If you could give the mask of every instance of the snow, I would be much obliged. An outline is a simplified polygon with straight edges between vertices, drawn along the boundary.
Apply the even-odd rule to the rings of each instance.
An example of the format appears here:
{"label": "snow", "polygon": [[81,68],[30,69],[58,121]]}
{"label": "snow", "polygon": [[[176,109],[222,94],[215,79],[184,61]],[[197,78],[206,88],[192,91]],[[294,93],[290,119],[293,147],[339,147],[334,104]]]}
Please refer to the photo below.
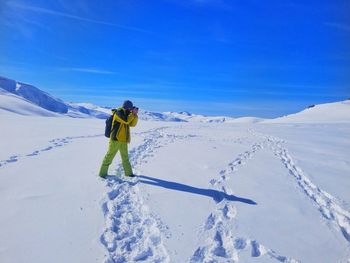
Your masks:
{"label": "snow", "polygon": [[94,104],[82,103],[69,103],[68,106],[68,111],[66,115],[70,117],[79,118],[92,118],[107,119],[111,113],[111,110],[93,105]]}
{"label": "snow", "polygon": [[[45,117],[43,109],[7,91],[0,91],[0,118],[2,126],[0,130],[0,237],[0,261],[8,263],[21,262],[253,262],[350,262],[350,196],[349,192],[350,118],[348,101],[319,105],[300,113],[282,118],[268,121],[252,117],[214,123],[202,116],[202,121],[170,121],[169,116],[147,114],[132,131],[132,138],[129,150],[131,163],[138,178],[123,178],[119,155],[109,169],[110,176],[105,180],[96,176],[109,141],[103,136],[105,120],[94,118],[72,118],[52,113],[54,117]],[[94,105],[78,105],[94,111]]]}
{"label": "snow", "polygon": [[289,115],[271,120],[264,121],[267,123],[331,123],[337,123],[350,122],[350,99],[345,101],[316,105],[310,108],[308,108],[298,113]]}
{"label": "snow", "polygon": [[239,117],[241,118],[237,118],[232,120],[230,120],[226,122],[233,123],[243,123],[247,124],[252,123],[257,123],[265,120],[266,119],[255,117]]}
{"label": "snow", "polygon": [[214,123],[221,123],[234,120],[234,118],[222,116],[209,116],[194,114],[184,111],[185,112],[178,112],[180,113],[174,112],[165,112],[164,115],[171,116],[178,119],[189,122],[195,122]]}
{"label": "snow", "polygon": [[108,115],[112,114],[111,113],[111,108],[103,107],[101,107],[97,105],[95,105],[91,103],[70,103],[71,106],[78,106],[83,107],[87,109],[96,111],[104,113]]}
{"label": "snow", "polygon": [[[96,106],[90,103],[66,103],[59,99],[55,98],[49,94],[31,85],[22,83],[6,78],[0,76],[0,92],[1,100],[0,109],[25,115],[48,116],[67,116],[75,118],[95,118],[106,119],[110,114],[110,110],[102,107]],[[11,106],[12,104],[16,104],[18,106]],[[26,104],[22,101],[28,102]]]}
{"label": "snow", "polygon": [[139,114],[139,118],[142,120],[151,121],[165,121],[182,122],[186,122],[186,120],[179,118],[170,114],[164,113],[157,113],[144,110],[140,110]]}
{"label": "snow", "polygon": [[38,106],[25,99],[14,94],[10,93],[5,90],[0,88],[0,108],[1,114],[6,114],[12,112],[23,115],[27,115],[48,116],[56,116],[58,115],[53,112],[49,111]]}
{"label": "snow", "polygon": [[62,101],[58,99],[53,97],[47,93],[31,85],[23,83],[18,82],[14,80],[8,79],[0,76],[0,88],[26,99],[36,105],[50,111],[58,113],[67,113],[68,109],[67,105]]}
{"label": "snow", "polygon": [[[0,109],[14,112],[26,115],[47,116],[66,116],[74,118],[92,118],[107,119],[111,113],[111,108],[97,106],[91,103],[71,103],[64,102],[37,88],[31,85],[26,84],[0,76],[0,91],[2,105],[22,104],[23,99],[33,105],[20,107],[4,106]],[[261,118],[249,117],[234,118],[223,116],[208,116],[193,114],[185,111],[181,112],[165,112],[161,113],[155,112],[151,112],[146,110],[140,109],[139,114],[140,120],[153,121],[189,122],[218,123],[222,123],[226,122],[231,123],[255,123],[265,120]],[[38,107],[47,110],[42,112]],[[19,111],[19,108],[25,108],[25,110]],[[56,113],[56,115],[49,113],[50,112]],[[15,101],[16,97],[19,101]],[[33,108],[34,105],[39,106]]]}

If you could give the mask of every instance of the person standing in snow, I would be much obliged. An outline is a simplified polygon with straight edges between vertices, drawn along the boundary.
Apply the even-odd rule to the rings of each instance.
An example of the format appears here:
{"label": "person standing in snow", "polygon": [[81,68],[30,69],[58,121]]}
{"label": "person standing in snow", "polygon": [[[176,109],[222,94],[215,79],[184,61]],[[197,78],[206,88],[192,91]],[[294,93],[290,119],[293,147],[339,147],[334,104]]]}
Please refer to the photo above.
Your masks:
{"label": "person standing in snow", "polygon": [[130,143],[130,127],[135,127],[138,121],[138,108],[134,107],[132,101],[126,100],[123,104],[123,106],[115,110],[115,109],[112,110],[113,118],[108,151],[103,160],[99,173],[99,177],[105,178],[108,174],[108,170],[109,166],[112,162],[117,152],[120,151],[122,161],[122,165],[124,170],[125,176],[133,177],[136,175],[133,174],[128,155],[128,143]]}

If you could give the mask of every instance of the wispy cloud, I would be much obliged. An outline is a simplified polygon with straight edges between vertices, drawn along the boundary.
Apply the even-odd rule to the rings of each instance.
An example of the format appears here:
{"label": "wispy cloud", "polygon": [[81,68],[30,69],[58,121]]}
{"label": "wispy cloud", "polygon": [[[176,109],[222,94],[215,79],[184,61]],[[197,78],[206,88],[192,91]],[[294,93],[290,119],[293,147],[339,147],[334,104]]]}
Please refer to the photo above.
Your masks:
{"label": "wispy cloud", "polygon": [[332,27],[345,31],[350,31],[350,25],[348,24],[341,23],[331,22],[325,22],[324,24],[327,26]]}
{"label": "wispy cloud", "polygon": [[29,11],[48,15],[63,17],[70,19],[91,23],[107,26],[115,27],[120,29],[125,30],[140,32],[149,34],[153,34],[153,32],[141,28],[135,27],[127,26],[109,22],[98,20],[88,18],[71,14],[70,13],[62,12],[50,9],[34,6],[21,4],[19,3],[12,2],[8,3],[9,6],[15,8]]}
{"label": "wispy cloud", "polygon": [[216,8],[224,10],[230,10],[233,8],[229,5],[230,1],[220,0],[190,0],[186,1],[180,0],[168,0],[168,1],[184,6],[192,7],[194,6],[205,7]]}
{"label": "wispy cloud", "polygon": [[102,74],[117,74],[117,72],[110,71],[102,69],[90,68],[59,68],[60,70],[67,71],[80,72],[85,73]]}

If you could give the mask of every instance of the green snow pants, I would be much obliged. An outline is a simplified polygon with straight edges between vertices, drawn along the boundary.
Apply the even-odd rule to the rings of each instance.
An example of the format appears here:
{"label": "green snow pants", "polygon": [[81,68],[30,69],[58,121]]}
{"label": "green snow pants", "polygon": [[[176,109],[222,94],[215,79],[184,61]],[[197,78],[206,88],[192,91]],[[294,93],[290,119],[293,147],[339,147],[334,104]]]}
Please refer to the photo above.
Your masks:
{"label": "green snow pants", "polygon": [[100,169],[99,176],[103,177],[107,176],[108,172],[109,165],[111,164],[115,156],[119,149],[121,157],[123,169],[126,176],[129,176],[133,174],[128,155],[128,146],[126,142],[123,142],[111,140],[109,142],[109,146],[108,151],[104,158]]}

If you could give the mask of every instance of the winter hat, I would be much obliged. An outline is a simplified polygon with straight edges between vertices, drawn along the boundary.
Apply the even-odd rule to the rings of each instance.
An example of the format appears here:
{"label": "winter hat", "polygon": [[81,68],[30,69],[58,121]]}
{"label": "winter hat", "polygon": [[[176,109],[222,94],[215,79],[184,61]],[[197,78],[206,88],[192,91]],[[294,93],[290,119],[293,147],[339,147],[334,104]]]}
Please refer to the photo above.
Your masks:
{"label": "winter hat", "polygon": [[127,101],[124,101],[123,106],[123,108],[129,110],[127,109],[131,110],[133,107],[133,103],[129,100],[125,100]]}

